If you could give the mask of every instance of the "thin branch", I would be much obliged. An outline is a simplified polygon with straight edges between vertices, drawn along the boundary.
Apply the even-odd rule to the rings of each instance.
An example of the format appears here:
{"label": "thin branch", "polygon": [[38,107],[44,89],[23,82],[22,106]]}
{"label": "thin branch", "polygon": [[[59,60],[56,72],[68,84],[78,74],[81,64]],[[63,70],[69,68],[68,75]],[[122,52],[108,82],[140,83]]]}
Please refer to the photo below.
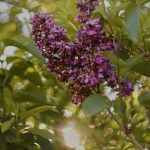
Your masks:
{"label": "thin branch", "polygon": [[128,134],[127,136],[130,140],[130,141],[134,146],[140,150],[144,150],[144,149],[136,140],[133,135],[134,134]]}
{"label": "thin branch", "polygon": [[110,109],[108,109],[109,114],[111,115],[112,119],[114,119],[121,129],[121,130],[125,132],[125,128],[122,122],[112,113]]}
{"label": "thin branch", "polygon": [[121,122],[108,108],[108,112],[111,116],[113,120],[114,119],[121,129],[125,134],[126,136],[129,140],[136,148],[140,150],[144,150],[144,148],[137,142],[132,133],[128,133],[128,132],[125,128],[123,122]]}

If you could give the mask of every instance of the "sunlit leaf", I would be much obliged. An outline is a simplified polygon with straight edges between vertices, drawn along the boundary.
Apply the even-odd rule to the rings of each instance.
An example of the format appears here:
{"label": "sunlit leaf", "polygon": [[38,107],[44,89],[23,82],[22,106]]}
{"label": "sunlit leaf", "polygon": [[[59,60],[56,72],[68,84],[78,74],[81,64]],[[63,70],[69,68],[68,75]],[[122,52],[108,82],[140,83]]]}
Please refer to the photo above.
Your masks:
{"label": "sunlit leaf", "polygon": [[56,112],[58,112],[55,108],[51,106],[45,105],[46,106],[41,106],[30,110],[25,113],[20,117],[23,119],[24,119],[31,116],[36,114],[39,113],[50,110]]}
{"label": "sunlit leaf", "polygon": [[1,128],[2,133],[3,133],[10,129],[13,124],[14,124],[15,120],[15,118],[13,116],[11,119],[2,123]]}

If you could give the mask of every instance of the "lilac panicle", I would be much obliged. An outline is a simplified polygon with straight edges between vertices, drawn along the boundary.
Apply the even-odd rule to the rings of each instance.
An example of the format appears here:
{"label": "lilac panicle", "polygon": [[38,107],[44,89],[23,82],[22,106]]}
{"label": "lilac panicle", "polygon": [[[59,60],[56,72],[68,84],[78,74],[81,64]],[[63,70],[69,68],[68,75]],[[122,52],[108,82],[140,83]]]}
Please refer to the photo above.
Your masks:
{"label": "lilac panicle", "polygon": [[71,52],[74,48],[74,44],[70,43],[67,37],[65,30],[58,25],[53,19],[51,15],[46,14],[42,13],[37,13],[39,14],[35,14],[32,20],[32,27],[33,25],[32,31],[33,39],[35,42],[37,46],[41,51],[44,56],[48,59],[48,70],[57,74],[57,77],[62,81],[66,81],[68,80],[68,76],[69,64],[68,59],[72,52]]}
{"label": "lilac panicle", "polygon": [[[53,19],[51,15],[46,14],[42,13],[37,13],[39,14],[35,14],[32,20],[32,23],[33,27],[32,32],[33,38],[37,46],[42,52],[43,55],[48,58],[52,56],[53,55],[55,50],[59,48],[56,47],[62,47],[64,50],[65,42],[67,42],[68,41],[67,36],[65,34],[65,30],[58,25]],[[58,50],[56,54],[59,55],[60,51],[58,53]]]}
{"label": "lilac panicle", "polygon": [[88,19],[92,17],[92,13],[95,9],[97,5],[98,7],[99,1],[97,0],[79,0],[79,2],[77,4],[77,9],[78,7],[80,12],[81,13],[77,14],[76,19],[75,17],[76,22],[81,23],[85,23]]}
{"label": "lilac panicle", "polygon": [[[77,32],[75,42],[70,42],[66,34],[66,31],[57,24],[54,20],[52,16],[47,14],[41,13],[35,14],[32,20],[33,32],[32,30],[33,39],[35,43],[44,56],[48,59],[47,67],[50,72],[54,72],[59,80],[63,82],[67,82],[73,80],[73,83],[69,86],[72,93],[72,101],[76,104],[80,104],[86,97],[90,95],[91,91],[100,84],[105,82],[105,83],[116,91],[118,86],[118,76],[116,73],[116,68],[107,58],[103,56],[103,52],[107,50],[111,52],[112,54],[116,54],[119,47],[117,41],[112,37],[107,37],[104,31],[102,21],[98,18],[93,18],[92,13],[95,9],[98,4],[98,0],[79,0],[77,6],[81,12],[76,16],[76,21],[80,24],[80,28]],[[126,79],[124,79],[121,84],[121,93],[124,97],[130,95],[134,88],[132,82]]]}

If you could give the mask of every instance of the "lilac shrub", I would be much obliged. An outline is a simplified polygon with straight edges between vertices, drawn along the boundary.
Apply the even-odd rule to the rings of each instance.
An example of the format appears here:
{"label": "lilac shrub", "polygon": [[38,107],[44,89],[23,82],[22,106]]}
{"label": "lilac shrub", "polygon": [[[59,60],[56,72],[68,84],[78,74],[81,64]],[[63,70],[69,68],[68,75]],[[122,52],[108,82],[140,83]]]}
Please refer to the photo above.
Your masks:
{"label": "lilac shrub", "polygon": [[90,95],[91,91],[101,84],[105,82],[109,86],[115,90],[113,91],[120,91],[122,96],[129,96],[134,89],[132,82],[127,79],[122,80],[121,85],[121,91],[118,87],[118,83],[121,78],[116,74],[116,68],[107,58],[103,56],[103,51],[110,51],[111,53],[116,55],[119,48],[117,41],[112,37],[106,36],[103,26],[102,21],[98,18],[94,18],[92,14],[98,4],[98,0],[81,0],[76,4],[79,9],[79,14],[74,19],[80,24],[80,28],[77,32],[76,37],[74,43],[69,40],[66,34],[66,31],[62,28],[56,23],[51,15],[40,13],[35,14],[32,20],[33,32],[32,30],[33,39],[36,45],[41,51],[43,55],[48,59],[47,67],[49,71],[55,73],[58,79],[62,82],[66,82],[73,81],[70,85],[70,89],[72,93],[72,101],[76,104],[80,104],[86,97]]}

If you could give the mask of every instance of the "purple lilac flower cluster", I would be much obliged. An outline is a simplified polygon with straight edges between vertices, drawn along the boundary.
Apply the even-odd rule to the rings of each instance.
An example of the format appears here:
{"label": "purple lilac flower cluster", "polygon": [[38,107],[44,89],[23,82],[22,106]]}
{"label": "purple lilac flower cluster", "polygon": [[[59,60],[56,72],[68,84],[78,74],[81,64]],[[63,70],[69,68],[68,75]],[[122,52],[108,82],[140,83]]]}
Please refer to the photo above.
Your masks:
{"label": "purple lilac flower cluster", "polygon": [[69,78],[68,77],[70,65],[68,60],[71,56],[72,55],[72,51],[74,48],[74,44],[73,44],[70,42],[65,34],[65,30],[58,25],[53,19],[50,15],[42,13],[37,13],[39,14],[35,14],[33,19],[32,20],[33,29],[32,32],[33,38],[36,44],[36,45],[41,51],[44,57],[45,56],[48,60],[48,67],[47,67],[50,72],[55,72],[57,76],[57,77],[60,81],[67,82]]}
{"label": "purple lilac flower cluster", "polygon": [[[86,97],[90,95],[91,90],[95,88],[100,84],[105,82],[108,86],[112,87],[115,91],[118,90],[118,79],[121,78],[117,76],[115,67],[108,59],[103,56],[103,51],[109,51],[114,54],[117,54],[116,49],[118,49],[117,42],[114,43],[113,37],[106,37],[101,20],[96,18],[92,18],[92,13],[95,9],[98,4],[98,0],[81,0],[77,5],[78,8],[80,8],[80,14],[82,18],[78,23],[80,23],[80,29],[77,33],[76,38],[74,43],[69,41],[69,40],[64,29],[59,26],[50,15],[41,13],[35,14],[32,20],[33,30],[32,35],[35,42],[37,46],[41,51],[44,56],[48,59],[48,63],[47,67],[50,72],[56,73],[57,79],[63,82],[73,81],[70,87],[72,94],[72,101],[76,104],[80,104]],[[131,81],[124,79],[121,84],[122,84],[122,88],[121,88],[123,96],[130,95],[133,90],[133,85]],[[87,18],[83,20],[83,16],[86,16]]]}
{"label": "purple lilac flower cluster", "polygon": [[126,79],[125,79],[120,83],[122,84],[121,89],[122,87],[121,92],[122,96],[128,96],[132,93],[134,89],[133,84],[130,80]]}
{"label": "purple lilac flower cluster", "polygon": [[77,8],[79,8],[80,12],[81,13],[77,14],[76,19],[75,17],[76,22],[81,23],[85,23],[88,19],[92,17],[92,13],[95,9],[97,5],[98,7],[98,0],[80,0],[77,4]]}

